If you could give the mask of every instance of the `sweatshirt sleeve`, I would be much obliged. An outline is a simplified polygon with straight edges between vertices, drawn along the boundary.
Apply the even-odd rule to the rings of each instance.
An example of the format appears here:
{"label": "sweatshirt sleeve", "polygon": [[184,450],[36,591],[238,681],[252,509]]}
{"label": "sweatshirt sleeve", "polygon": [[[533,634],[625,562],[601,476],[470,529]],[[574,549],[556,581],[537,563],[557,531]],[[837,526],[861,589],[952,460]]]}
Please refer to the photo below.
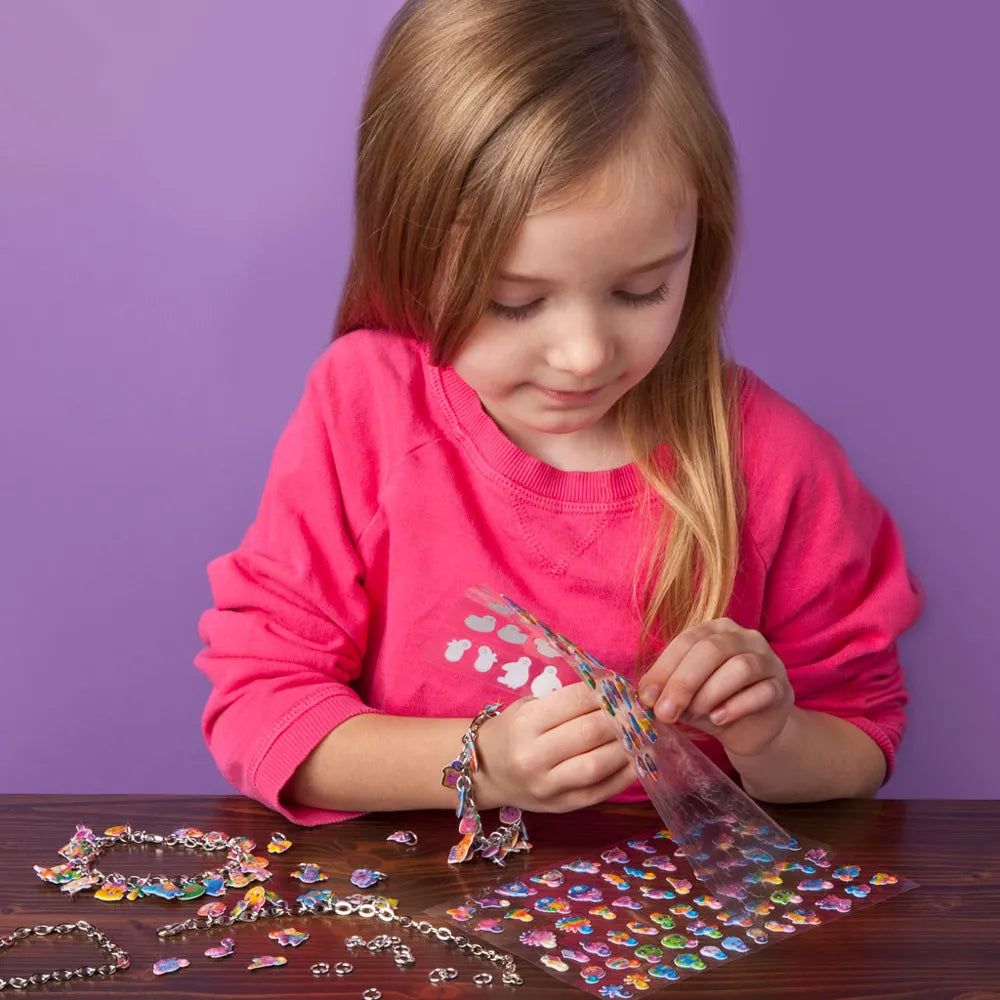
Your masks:
{"label": "sweatshirt sleeve", "polygon": [[855,476],[840,445],[832,436],[759,380],[751,376],[751,400],[745,447],[748,465],[748,525],[765,567],[761,631],[787,669],[799,707],[842,717],[864,731],[884,752],[889,777],[904,730],[907,696],[897,650],[897,638],[917,620],[925,599],[920,583],[908,569],[900,533],[885,507]]}
{"label": "sweatshirt sleeve", "polygon": [[[205,646],[194,662],[213,684],[202,719],[205,740],[224,777],[239,790],[303,826],[334,821],[358,814],[309,809],[282,800],[282,790],[298,766],[330,731],[353,715],[375,711],[363,703],[350,684],[359,676],[366,643],[368,608],[361,564],[355,542],[366,524],[352,525],[341,484],[349,480],[356,496],[366,470],[340,468],[333,436],[328,366],[320,362],[312,369],[302,398],[276,446],[257,516],[237,550],[214,560],[208,568],[214,606],[200,617],[199,634]],[[338,440],[351,440],[350,429],[337,426]]]}

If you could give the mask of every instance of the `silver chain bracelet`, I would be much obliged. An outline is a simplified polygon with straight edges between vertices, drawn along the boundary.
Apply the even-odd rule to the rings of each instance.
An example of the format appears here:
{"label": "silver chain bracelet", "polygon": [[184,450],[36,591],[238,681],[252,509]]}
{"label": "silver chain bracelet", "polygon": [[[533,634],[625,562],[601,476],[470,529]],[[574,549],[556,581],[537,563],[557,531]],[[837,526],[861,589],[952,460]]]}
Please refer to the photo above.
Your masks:
{"label": "silver chain bracelet", "polygon": [[376,918],[386,923],[394,923],[403,928],[412,929],[429,938],[451,944],[473,956],[491,963],[500,969],[501,980],[505,985],[520,986],[523,982],[512,955],[471,940],[468,936],[455,933],[446,926],[437,927],[428,921],[397,913],[393,905],[383,897],[367,895],[354,895],[339,899],[331,890],[314,891],[299,899],[296,908],[283,899],[272,899],[259,909],[246,909],[234,917],[230,914],[214,917],[198,917],[162,926],[157,932],[160,937],[170,937],[187,931],[229,926],[235,922],[253,922],[259,919],[296,917],[305,915],[333,913],[339,916],[359,916],[367,919]]}
{"label": "silver chain bracelet", "polygon": [[19,990],[52,982],[63,982],[76,979],[86,979],[96,975],[107,976],[130,966],[130,959],[127,953],[89,922],[81,920],[76,922],[53,925],[40,924],[33,927],[21,927],[0,936],[0,950],[11,948],[21,941],[32,936],[65,935],[79,931],[95,942],[99,947],[110,955],[113,962],[99,966],[84,966],[74,970],[60,969],[23,976],[17,976],[6,979],[0,978],[0,990],[10,988]]}

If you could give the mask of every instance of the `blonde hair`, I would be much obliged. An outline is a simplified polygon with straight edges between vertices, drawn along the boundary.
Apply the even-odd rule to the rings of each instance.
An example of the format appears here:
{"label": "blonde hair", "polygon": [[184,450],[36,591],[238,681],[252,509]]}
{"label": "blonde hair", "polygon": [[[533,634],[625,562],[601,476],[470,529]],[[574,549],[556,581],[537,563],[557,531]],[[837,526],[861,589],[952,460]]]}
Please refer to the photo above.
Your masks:
{"label": "blonde hair", "polygon": [[448,363],[485,310],[492,280],[527,212],[540,201],[575,189],[637,139],[679,172],[697,198],[697,229],[686,297],[674,341],[657,367],[615,405],[624,440],[649,489],[650,546],[637,579],[645,639],[666,640],[689,626],[723,615],[734,588],[743,500],[737,464],[739,382],[723,356],[720,340],[734,251],[736,203],[735,159],[728,128],[718,108],[694,28],[677,0],[408,0],[391,23],[374,64],[360,128],[356,188],[356,230],[353,254],[334,336],[365,327],[386,328],[427,340],[435,364]]}

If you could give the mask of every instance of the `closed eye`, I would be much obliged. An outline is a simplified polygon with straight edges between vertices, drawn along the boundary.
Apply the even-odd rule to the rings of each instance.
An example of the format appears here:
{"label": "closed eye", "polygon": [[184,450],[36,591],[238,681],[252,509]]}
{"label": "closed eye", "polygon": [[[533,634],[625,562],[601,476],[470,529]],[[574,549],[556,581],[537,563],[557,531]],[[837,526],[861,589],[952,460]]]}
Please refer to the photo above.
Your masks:
{"label": "closed eye", "polygon": [[669,287],[665,282],[649,293],[638,294],[622,291],[615,293],[622,302],[634,307],[638,307],[655,304],[664,301],[669,293]]}
{"label": "closed eye", "polygon": [[[528,303],[517,306],[511,306],[492,301],[487,304],[487,311],[493,315],[506,320],[515,321],[526,320],[539,311],[543,305],[545,300],[540,298]],[[638,294],[625,291],[618,291],[614,293],[618,301],[630,307],[637,308],[654,305],[665,300],[669,293],[669,286],[663,282],[660,286],[648,293]]]}
{"label": "closed eye", "polygon": [[544,301],[543,299],[537,299],[532,302],[518,306],[510,306],[492,301],[487,304],[487,312],[506,320],[517,321],[527,319],[539,310]]}

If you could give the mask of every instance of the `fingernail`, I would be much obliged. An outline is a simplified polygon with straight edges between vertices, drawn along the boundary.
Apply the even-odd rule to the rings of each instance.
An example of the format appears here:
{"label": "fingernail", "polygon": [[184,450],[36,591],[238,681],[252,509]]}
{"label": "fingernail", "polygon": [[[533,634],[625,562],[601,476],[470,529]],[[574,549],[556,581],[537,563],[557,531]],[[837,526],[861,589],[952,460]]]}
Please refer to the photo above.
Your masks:
{"label": "fingernail", "polygon": [[648,707],[652,707],[655,703],[660,689],[654,685],[650,685],[641,689],[639,693],[639,698],[642,703]]}
{"label": "fingernail", "polygon": [[679,714],[679,709],[677,705],[668,699],[665,699],[658,704],[656,712],[657,716],[662,720],[669,723],[675,722]]}
{"label": "fingernail", "polygon": [[720,725],[725,721],[727,714],[724,709],[720,709],[712,713],[709,716],[711,722],[715,725]]}

